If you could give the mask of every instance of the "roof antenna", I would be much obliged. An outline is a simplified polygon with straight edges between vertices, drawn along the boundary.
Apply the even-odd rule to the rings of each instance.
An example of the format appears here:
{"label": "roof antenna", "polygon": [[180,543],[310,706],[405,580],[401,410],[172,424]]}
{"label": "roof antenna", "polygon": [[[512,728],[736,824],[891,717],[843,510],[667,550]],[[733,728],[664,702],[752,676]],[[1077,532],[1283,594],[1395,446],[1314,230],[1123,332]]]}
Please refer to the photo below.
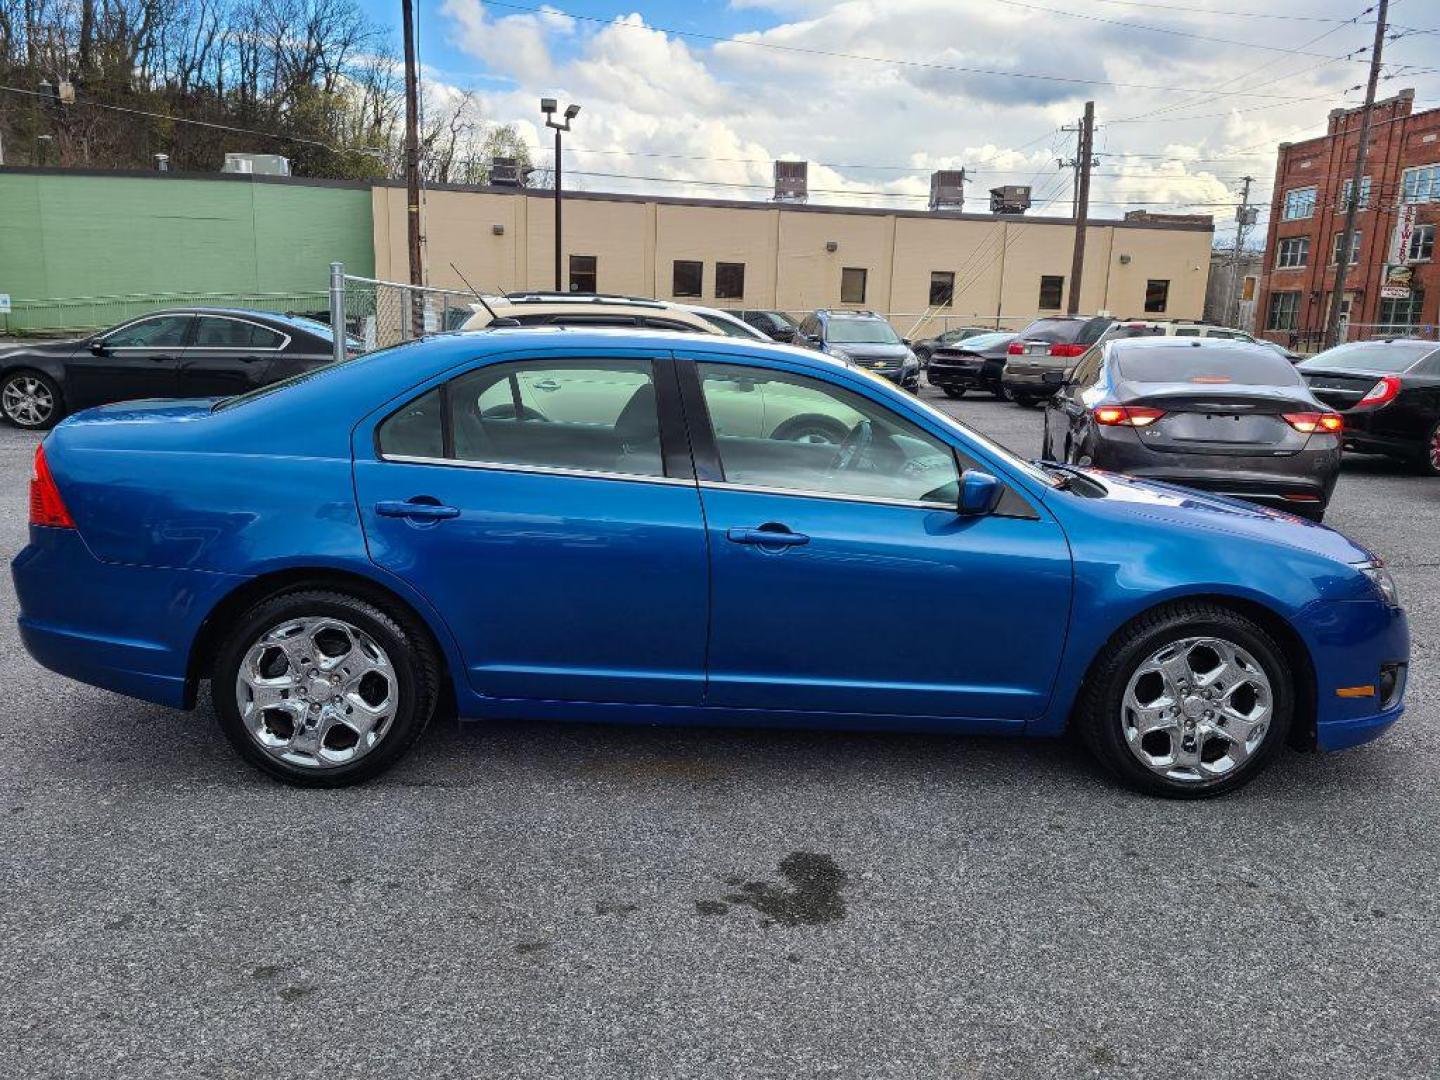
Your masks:
{"label": "roof antenna", "polygon": [[458,268],[452,260],[449,264],[452,269],[490,315],[492,319],[491,327],[504,327],[521,326],[519,320],[509,317],[499,317],[479,291],[475,288]]}

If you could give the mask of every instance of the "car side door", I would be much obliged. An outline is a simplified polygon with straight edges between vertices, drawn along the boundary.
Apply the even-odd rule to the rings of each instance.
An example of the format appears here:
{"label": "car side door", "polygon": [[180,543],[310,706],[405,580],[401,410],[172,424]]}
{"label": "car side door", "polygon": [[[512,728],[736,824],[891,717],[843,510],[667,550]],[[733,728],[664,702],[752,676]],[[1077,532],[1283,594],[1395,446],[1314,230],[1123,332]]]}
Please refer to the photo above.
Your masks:
{"label": "car side door", "polygon": [[353,440],[356,496],[370,556],[379,567],[404,579],[433,605],[453,635],[465,665],[464,680],[480,698],[656,705],[698,705],[702,699],[709,596],[706,534],[668,353],[630,350],[591,350],[580,356],[545,351],[483,364],[417,391],[406,401],[357,427]]}
{"label": "car side door", "polygon": [[1084,426],[1088,418],[1088,405],[1083,396],[1085,389],[1093,384],[1101,366],[1104,346],[1095,345],[1085,354],[1071,371],[1060,388],[1045,404],[1045,445],[1042,455],[1052,460],[1071,461],[1071,450],[1082,436]]}
{"label": "car side door", "polygon": [[290,335],[250,320],[224,315],[197,315],[193,336],[179,368],[177,394],[187,397],[228,396],[243,393],[265,384],[277,358],[290,343]]}
{"label": "car side door", "polygon": [[[710,541],[711,604],[707,705],[768,712],[848,714],[861,726],[884,726],[886,717],[932,717],[940,728],[1013,731],[1045,710],[1070,617],[1071,564],[1068,545],[1057,522],[1017,485],[1008,484],[996,513],[971,517],[957,512],[960,471],[983,463],[915,417],[862,377],[842,370],[824,377],[749,358],[707,356],[697,351],[678,366]],[[754,422],[730,428],[759,434],[729,434],[709,422],[711,403],[723,395],[755,411]],[[805,429],[797,417],[837,419],[847,431],[837,442],[787,434]],[[737,393],[727,385],[736,380],[752,388]]]}
{"label": "car side door", "polygon": [[178,395],[178,373],[195,321],[191,313],[161,313],[134,320],[95,337],[88,344],[71,355],[66,368],[65,393],[70,410],[106,403],[154,397],[173,397]]}

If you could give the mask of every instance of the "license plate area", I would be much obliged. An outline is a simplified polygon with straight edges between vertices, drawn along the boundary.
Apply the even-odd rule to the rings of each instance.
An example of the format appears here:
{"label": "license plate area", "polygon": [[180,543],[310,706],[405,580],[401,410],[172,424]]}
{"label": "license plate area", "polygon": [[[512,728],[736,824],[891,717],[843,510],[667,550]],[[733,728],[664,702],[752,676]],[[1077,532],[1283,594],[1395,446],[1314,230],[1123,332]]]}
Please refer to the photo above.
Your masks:
{"label": "license plate area", "polygon": [[1166,418],[1165,433],[1174,440],[1185,442],[1230,443],[1270,443],[1276,441],[1276,425],[1283,422],[1272,416],[1216,413],[1175,413]]}

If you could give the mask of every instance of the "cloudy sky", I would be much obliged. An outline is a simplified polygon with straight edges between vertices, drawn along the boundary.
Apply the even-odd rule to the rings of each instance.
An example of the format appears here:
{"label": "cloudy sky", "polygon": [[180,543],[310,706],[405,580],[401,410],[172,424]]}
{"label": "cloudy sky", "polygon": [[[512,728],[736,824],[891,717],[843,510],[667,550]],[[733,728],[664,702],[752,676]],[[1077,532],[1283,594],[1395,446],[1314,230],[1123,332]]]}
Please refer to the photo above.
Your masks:
{"label": "cloudy sky", "polygon": [[[564,159],[568,187],[730,198],[767,198],[776,156],[810,160],[811,201],[924,208],[931,169],[962,167],[968,172],[967,210],[985,210],[990,186],[1032,183],[1039,213],[1069,213],[1071,187],[1055,158],[1075,155],[1074,136],[1058,129],[1075,123],[1087,98],[1095,99],[1099,126],[1093,216],[1117,216],[1128,208],[1215,213],[1218,236],[1230,231],[1241,175],[1254,174],[1253,197],[1268,204],[1276,143],[1320,133],[1332,106],[1360,103],[1374,16],[1361,0],[1166,0],[1143,4],[1120,0],[658,0],[644,3],[418,0],[422,58],[432,100],[456,88],[477,90],[490,119],[516,123],[544,164],[551,158],[536,105],[543,94],[583,105]],[[1440,11],[1433,0],[1393,0],[1381,97],[1414,86],[1418,107],[1440,104]],[[394,0],[373,0],[377,19],[397,21]]]}

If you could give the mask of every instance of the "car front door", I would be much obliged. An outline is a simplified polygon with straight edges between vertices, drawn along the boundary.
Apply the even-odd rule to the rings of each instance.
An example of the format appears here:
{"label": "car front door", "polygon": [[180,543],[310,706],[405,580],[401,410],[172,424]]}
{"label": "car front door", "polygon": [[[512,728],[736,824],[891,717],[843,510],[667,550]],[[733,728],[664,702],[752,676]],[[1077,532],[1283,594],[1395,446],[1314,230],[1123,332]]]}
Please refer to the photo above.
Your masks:
{"label": "car front door", "polygon": [[371,558],[426,596],[455,636],[473,691],[491,698],[647,704],[693,705],[702,702],[709,593],[706,533],[680,414],[672,362],[656,353],[605,351],[584,356],[541,356],[480,366],[418,396],[374,426],[361,425],[354,438],[356,494]]}
{"label": "car front door", "polygon": [[[1011,485],[995,514],[969,517],[957,513],[959,472],[980,464],[935,431],[869,395],[863,379],[842,371],[825,379],[755,363],[713,360],[697,352],[694,365],[679,364],[710,540],[712,601],[706,704],[739,709],[853,714],[862,717],[932,717],[944,727],[1011,731],[1042,712],[1049,698],[1068,624],[1072,564],[1066,539],[1045,509]],[[758,413],[752,423],[713,431],[708,422],[709,403],[723,399],[729,413],[744,404]],[[848,431],[839,443],[786,435],[805,428],[799,417],[838,419]]]}
{"label": "car front door", "polygon": [[133,321],[98,336],[76,351],[67,363],[65,395],[70,410],[111,402],[156,397],[175,397],[178,393],[178,373],[195,319],[191,314],[177,313],[151,316]]}
{"label": "car front door", "polygon": [[177,394],[186,397],[226,396],[247,392],[265,383],[277,357],[290,341],[289,335],[248,320],[218,315],[201,315],[196,318],[195,332],[180,364]]}

